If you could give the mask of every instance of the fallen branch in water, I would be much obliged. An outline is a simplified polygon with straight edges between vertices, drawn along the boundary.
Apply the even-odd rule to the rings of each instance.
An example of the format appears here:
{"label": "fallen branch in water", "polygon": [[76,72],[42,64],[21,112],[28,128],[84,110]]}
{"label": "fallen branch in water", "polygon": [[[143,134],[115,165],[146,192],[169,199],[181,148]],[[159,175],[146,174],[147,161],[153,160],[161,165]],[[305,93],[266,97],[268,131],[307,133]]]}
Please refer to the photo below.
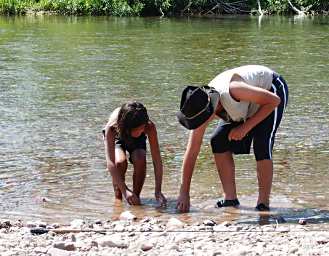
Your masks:
{"label": "fallen branch in water", "polygon": [[[300,16],[306,16],[306,11],[300,10],[293,5],[290,0],[288,0],[288,2],[292,9]],[[311,8],[310,6],[309,8]]]}
{"label": "fallen branch in water", "polygon": [[182,16],[185,12],[186,10],[188,14],[190,11],[190,7],[192,3],[191,0],[189,0],[188,4],[187,4],[183,10],[182,9],[181,14]]}
{"label": "fallen branch in water", "polygon": [[245,0],[233,2],[226,2],[219,0],[217,0],[215,5],[209,10],[204,14],[208,15],[211,14],[215,14],[215,12],[216,10],[223,11],[226,13],[230,14],[247,13],[251,13],[249,12],[251,11],[242,9],[243,8],[244,8],[247,1]]}
{"label": "fallen branch in water", "polygon": [[257,0],[258,6],[258,11],[261,17],[262,16],[263,16],[264,13],[263,12],[261,8],[260,0]]}

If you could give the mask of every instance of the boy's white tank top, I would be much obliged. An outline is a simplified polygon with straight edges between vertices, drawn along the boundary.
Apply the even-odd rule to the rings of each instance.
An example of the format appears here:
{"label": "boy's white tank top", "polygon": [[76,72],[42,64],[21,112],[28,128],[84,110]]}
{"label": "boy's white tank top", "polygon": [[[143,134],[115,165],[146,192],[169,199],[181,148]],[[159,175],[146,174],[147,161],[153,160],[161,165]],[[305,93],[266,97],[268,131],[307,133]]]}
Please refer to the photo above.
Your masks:
{"label": "boy's white tank top", "polygon": [[252,116],[258,111],[259,105],[254,103],[243,101],[238,102],[231,97],[229,90],[229,85],[234,74],[239,75],[247,84],[265,89],[270,90],[272,84],[273,76],[274,71],[264,66],[258,65],[247,65],[225,71],[216,76],[208,85],[215,88],[219,92],[220,96],[220,101],[223,107],[233,121],[244,121],[248,118]]}

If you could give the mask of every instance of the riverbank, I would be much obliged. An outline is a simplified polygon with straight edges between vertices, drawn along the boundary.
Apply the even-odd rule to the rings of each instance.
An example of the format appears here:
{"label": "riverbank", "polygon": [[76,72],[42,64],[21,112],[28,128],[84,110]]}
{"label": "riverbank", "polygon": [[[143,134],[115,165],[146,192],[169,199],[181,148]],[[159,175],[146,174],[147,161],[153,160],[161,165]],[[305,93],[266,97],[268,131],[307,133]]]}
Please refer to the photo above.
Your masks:
{"label": "riverbank", "polygon": [[0,251],[2,256],[19,255],[80,256],[93,255],[97,256],[114,255],[329,255],[329,224],[313,225],[303,222],[292,224],[282,223],[261,226],[259,225],[239,224],[232,222],[215,223],[211,220],[203,220],[199,223],[187,224],[175,218],[164,221],[149,217],[138,219],[129,212],[123,212],[118,220],[109,220],[85,221],[77,219],[66,225],[52,224],[36,221],[29,222],[0,220]]}
{"label": "riverbank", "polygon": [[0,13],[7,15],[22,15],[34,13],[35,14],[52,14],[54,13],[62,15],[92,15],[96,16],[100,15],[111,16],[182,16],[221,16],[227,14],[231,15],[250,14],[265,14],[269,15],[276,14],[289,14],[328,15],[329,11],[329,3],[325,0],[300,0],[279,2],[270,0],[264,1],[260,5],[260,2],[255,0],[249,1],[234,1],[228,0],[208,1],[188,0],[190,1],[172,0],[142,0],[138,1],[118,0],[105,0],[101,1],[95,0],[48,0],[38,1],[34,0],[30,1],[18,0],[0,0]]}

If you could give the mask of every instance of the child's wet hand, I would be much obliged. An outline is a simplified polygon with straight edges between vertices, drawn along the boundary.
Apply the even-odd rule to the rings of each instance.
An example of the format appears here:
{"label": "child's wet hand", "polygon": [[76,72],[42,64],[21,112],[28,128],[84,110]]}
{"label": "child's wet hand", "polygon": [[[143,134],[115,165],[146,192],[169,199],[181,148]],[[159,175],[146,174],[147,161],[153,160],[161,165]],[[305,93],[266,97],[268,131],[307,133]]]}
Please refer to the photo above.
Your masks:
{"label": "child's wet hand", "polygon": [[139,205],[141,204],[140,199],[137,195],[132,192],[128,190],[126,191],[126,195],[125,197],[127,202],[131,205]]}
{"label": "child's wet hand", "polygon": [[177,201],[176,209],[178,209],[178,211],[184,213],[189,211],[190,207],[190,198],[188,194],[182,193],[181,193]]}
{"label": "child's wet hand", "polygon": [[157,201],[161,207],[166,206],[167,202],[167,200],[163,194],[161,193],[163,192],[156,192],[155,195],[155,197]]}

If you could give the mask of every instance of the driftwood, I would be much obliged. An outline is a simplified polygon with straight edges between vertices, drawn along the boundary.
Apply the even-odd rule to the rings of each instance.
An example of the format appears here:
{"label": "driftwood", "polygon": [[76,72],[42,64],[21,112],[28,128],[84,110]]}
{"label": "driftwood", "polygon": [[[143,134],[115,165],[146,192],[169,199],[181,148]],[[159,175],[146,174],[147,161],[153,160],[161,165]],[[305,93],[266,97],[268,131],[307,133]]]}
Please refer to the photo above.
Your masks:
{"label": "driftwood", "polygon": [[263,16],[264,13],[263,12],[261,8],[260,0],[257,0],[258,7],[258,11],[261,17],[262,16]]}
{"label": "driftwood", "polygon": [[300,8],[303,10],[300,10],[293,5],[290,0],[288,0],[288,2],[291,7],[298,15],[299,16],[306,16],[308,11],[312,8],[312,5],[309,6],[305,8],[304,7]]}
{"label": "driftwood", "polygon": [[240,0],[235,2],[225,2],[221,0],[217,0],[215,5],[209,10],[204,14],[208,15],[211,14],[215,14],[214,11],[217,10],[222,10],[226,13],[230,14],[245,13],[251,13],[249,12],[251,11],[240,9],[244,7],[244,4],[248,1],[244,0]]}
{"label": "driftwood", "polygon": [[33,228],[31,229],[30,230],[31,234],[39,235],[51,232],[58,234],[76,233],[80,233],[91,232],[104,234],[110,230],[101,229],[103,230],[87,229],[62,229],[64,228],[56,229],[38,228]]}
{"label": "driftwood", "polygon": [[183,10],[181,11],[181,15],[182,15],[187,11],[188,14],[190,12],[190,8],[192,3],[191,0],[189,0],[188,4],[187,4]]}

